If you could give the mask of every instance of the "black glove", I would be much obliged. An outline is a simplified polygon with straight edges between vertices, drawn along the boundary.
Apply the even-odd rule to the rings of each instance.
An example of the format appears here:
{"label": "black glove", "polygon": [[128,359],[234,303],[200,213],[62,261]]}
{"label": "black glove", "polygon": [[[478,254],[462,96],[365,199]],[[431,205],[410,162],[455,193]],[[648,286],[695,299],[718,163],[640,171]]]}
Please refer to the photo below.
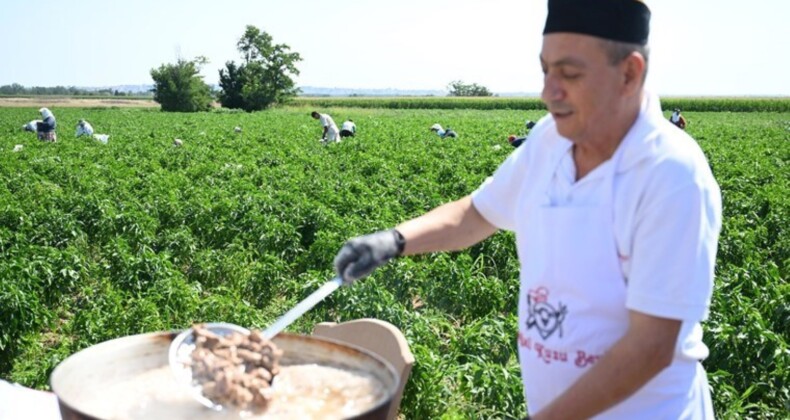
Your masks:
{"label": "black glove", "polygon": [[348,240],[342,247],[335,258],[334,262],[335,270],[347,286],[355,281],[370,274],[378,267],[401,254],[405,245],[405,240],[398,230],[393,229],[381,231],[372,234],[361,236]]}

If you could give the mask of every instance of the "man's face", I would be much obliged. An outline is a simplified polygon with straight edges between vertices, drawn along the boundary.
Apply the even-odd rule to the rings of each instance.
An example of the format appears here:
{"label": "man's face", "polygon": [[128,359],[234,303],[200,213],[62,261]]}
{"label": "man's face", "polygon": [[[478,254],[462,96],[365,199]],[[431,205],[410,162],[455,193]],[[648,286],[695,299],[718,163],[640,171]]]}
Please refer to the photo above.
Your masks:
{"label": "man's face", "polygon": [[555,121],[560,134],[576,143],[584,142],[606,132],[607,118],[618,110],[622,87],[623,76],[621,66],[611,65],[599,39],[591,36],[568,33],[553,33],[544,36],[540,59],[544,75],[544,85],[541,97]]}

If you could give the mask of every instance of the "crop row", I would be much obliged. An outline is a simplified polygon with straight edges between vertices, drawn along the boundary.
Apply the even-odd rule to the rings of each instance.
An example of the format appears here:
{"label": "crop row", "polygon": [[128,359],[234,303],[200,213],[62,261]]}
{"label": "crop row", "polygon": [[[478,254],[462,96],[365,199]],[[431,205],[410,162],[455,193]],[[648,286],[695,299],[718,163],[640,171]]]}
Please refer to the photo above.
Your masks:
{"label": "crop row", "polygon": [[[171,114],[139,109],[55,109],[60,125],[58,144],[41,143],[18,127],[37,113],[35,109],[0,109],[0,319],[0,376],[46,390],[49,372],[65,357],[92,344],[124,335],[185,327],[196,321],[226,321],[251,326],[265,326],[332,276],[331,261],[344,239],[390,226],[474,190],[511,151],[505,136],[522,131],[524,119],[539,119],[543,111],[329,109],[336,119],[352,117],[359,127],[359,137],[323,147],[317,140],[321,129],[303,106],[251,114],[227,112]],[[778,417],[784,412],[790,378],[788,271],[790,264],[790,202],[788,114],[688,113],[689,130],[704,148],[723,191],[725,216],[710,320],[703,325],[712,355],[704,362],[712,382],[715,406],[719,417]],[[402,405],[405,418],[521,418],[525,413],[515,345],[518,269],[512,234],[501,233],[463,252],[399,259],[351,288],[340,289],[291,328],[305,334],[316,322],[371,317],[390,321],[404,332],[417,359]],[[100,132],[111,134],[108,145],[72,137],[71,124],[84,117]],[[438,122],[461,133],[457,140],[441,140],[427,129]],[[173,138],[183,139],[183,147],[172,147]],[[17,143],[25,146],[20,152],[11,152]]]}
{"label": "crop row", "polygon": [[[295,100],[295,105],[320,108],[333,107],[349,107],[391,109],[466,109],[489,110],[546,110],[545,104],[538,98],[486,97],[475,98],[471,97],[383,97],[379,98],[363,97],[300,97]],[[668,110],[679,108],[684,111],[699,112],[790,112],[790,98],[662,98],[662,108]]]}

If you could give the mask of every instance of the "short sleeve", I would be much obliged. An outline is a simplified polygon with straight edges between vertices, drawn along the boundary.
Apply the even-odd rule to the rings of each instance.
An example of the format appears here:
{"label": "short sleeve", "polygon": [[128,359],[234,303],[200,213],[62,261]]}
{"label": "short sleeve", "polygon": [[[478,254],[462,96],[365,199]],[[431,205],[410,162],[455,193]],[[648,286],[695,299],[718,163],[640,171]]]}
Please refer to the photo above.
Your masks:
{"label": "short sleeve", "polygon": [[[646,195],[636,216],[628,283],[626,304],[629,309],[660,317],[698,322],[707,317],[711,299],[718,238],[721,227],[721,197],[719,188],[706,166],[700,173],[689,175],[687,169],[669,168],[656,183],[661,184],[653,189],[659,193]],[[685,181],[681,180],[684,172],[688,175]]]}
{"label": "short sleeve", "polygon": [[516,149],[491,176],[486,179],[472,194],[472,201],[474,206],[487,221],[499,229],[514,231],[516,226],[516,202],[513,198],[515,194],[521,187],[523,171],[519,171],[519,168],[526,159],[527,147]]}

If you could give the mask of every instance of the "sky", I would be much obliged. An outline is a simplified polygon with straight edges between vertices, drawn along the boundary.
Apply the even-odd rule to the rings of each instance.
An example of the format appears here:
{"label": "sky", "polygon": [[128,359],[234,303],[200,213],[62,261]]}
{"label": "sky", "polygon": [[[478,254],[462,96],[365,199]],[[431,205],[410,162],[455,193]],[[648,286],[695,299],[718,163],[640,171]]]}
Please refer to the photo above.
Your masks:
{"label": "sky", "polygon": [[[333,0],[227,0],[223,1],[191,0],[0,0],[0,85],[18,83],[27,86],[69,86],[92,87],[151,83],[150,70],[162,64],[204,55],[210,62],[201,70],[206,82],[215,84],[226,61],[241,61],[235,45],[248,25],[254,25],[301,55],[297,86],[364,89],[419,89],[444,90],[454,80],[483,85],[493,92],[539,92],[543,86],[539,59],[547,0]],[[790,96],[790,0],[644,0],[652,10],[648,89],[665,96]]]}

